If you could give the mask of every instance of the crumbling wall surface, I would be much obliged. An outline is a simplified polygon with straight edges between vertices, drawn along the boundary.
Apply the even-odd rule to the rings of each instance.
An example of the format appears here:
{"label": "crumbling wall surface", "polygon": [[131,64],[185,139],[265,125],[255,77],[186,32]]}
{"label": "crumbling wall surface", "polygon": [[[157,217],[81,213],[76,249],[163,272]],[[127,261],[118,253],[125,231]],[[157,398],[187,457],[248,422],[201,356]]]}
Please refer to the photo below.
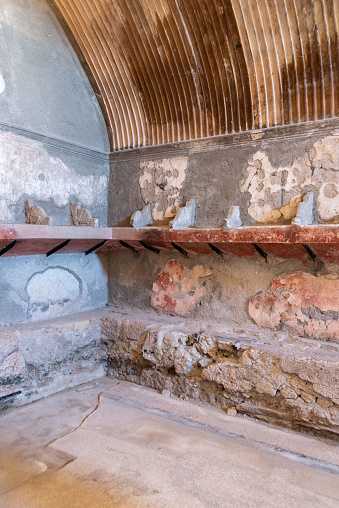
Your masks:
{"label": "crumbling wall surface", "polygon": [[30,199],[33,205],[41,206],[53,222],[53,225],[71,225],[70,202],[77,202],[92,213],[93,217],[98,218],[100,225],[106,225],[107,217],[108,162],[106,156],[65,143],[51,143],[44,136],[36,136],[30,139],[18,130],[0,129],[0,223],[25,223],[24,207],[26,199]]}
{"label": "crumbling wall surface", "polygon": [[325,275],[317,274],[317,276],[306,272],[300,272],[293,274],[288,274],[273,280],[268,291],[260,293],[249,301],[249,315],[260,327],[275,329],[285,328],[298,335],[319,339],[335,341],[339,342],[339,279],[337,273],[329,273]]}
{"label": "crumbling wall surface", "polygon": [[24,206],[25,200],[30,199],[33,206],[40,206],[55,225],[71,225],[70,202],[77,202],[82,207],[88,209],[101,225],[107,225],[107,195],[109,164],[108,156],[109,144],[104,121],[98,102],[84,71],[53,12],[50,2],[46,0],[1,0],[0,16],[0,223],[25,223]]}
{"label": "crumbling wall surface", "polygon": [[86,382],[104,375],[106,371],[106,353],[101,344],[101,313],[94,311],[86,314],[78,314],[71,317],[56,319],[40,323],[0,328],[0,408],[29,402],[67,388]]}
{"label": "crumbling wall surface", "polygon": [[56,254],[50,257],[42,256],[29,256],[18,258],[1,258],[0,273],[0,289],[2,294],[0,309],[0,326],[6,326],[33,321],[40,321],[69,315],[87,310],[102,308],[107,304],[107,276],[106,257],[93,255],[81,256],[77,254],[61,255]]}
{"label": "crumbling wall surface", "polygon": [[113,225],[124,222],[136,210],[149,203],[152,207],[153,218],[160,220],[173,214],[176,208],[193,198],[196,202],[196,226],[211,227],[221,226],[231,206],[240,206],[243,223],[249,225],[257,223],[270,224],[289,224],[296,214],[298,205],[307,192],[314,191],[316,198],[316,219],[323,222],[337,222],[339,218],[339,140],[338,119],[321,123],[265,130],[259,139],[249,133],[222,137],[210,140],[182,143],[176,146],[147,148],[128,153],[112,153],[110,161],[109,224]]}
{"label": "crumbling wall surface", "polygon": [[129,312],[125,308],[123,314],[113,313],[103,316],[102,335],[108,352],[109,366],[109,375],[154,388],[168,394],[218,406],[230,414],[249,415],[265,421],[298,429],[312,429],[328,436],[339,436],[339,345],[288,337],[278,340],[269,334],[250,334],[221,326],[212,326],[205,322],[192,322],[149,314]]}

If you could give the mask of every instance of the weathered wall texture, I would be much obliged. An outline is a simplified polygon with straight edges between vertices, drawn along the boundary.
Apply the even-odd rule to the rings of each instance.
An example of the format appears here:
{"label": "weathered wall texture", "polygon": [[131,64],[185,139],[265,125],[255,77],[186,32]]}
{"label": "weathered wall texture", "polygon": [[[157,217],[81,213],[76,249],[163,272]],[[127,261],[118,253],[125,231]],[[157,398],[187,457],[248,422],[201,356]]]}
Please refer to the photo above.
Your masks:
{"label": "weathered wall texture", "polygon": [[[203,227],[221,226],[231,205],[240,205],[243,224],[266,223],[290,223],[296,213],[299,202],[307,192],[312,191],[316,194],[316,218],[323,222],[337,221],[339,210],[339,184],[338,121],[330,121],[301,127],[288,127],[263,131],[259,140],[252,134],[235,135],[202,142],[183,143],[165,148],[141,149],[130,153],[112,154],[111,159],[109,198],[109,224],[114,225],[124,221],[136,210],[150,202],[158,217],[164,216],[168,207],[173,205],[173,200],[169,203],[169,195],[175,196],[175,207],[191,199],[197,200],[196,225]],[[171,177],[171,164],[175,165],[181,160],[180,178],[175,181]]]}
{"label": "weathered wall texture", "polygon": [[103,317],[103,339],[108,351],[110,375],[169,392],[173,395],[216,405],[230,414],[245,414],[273,423],[299,429],[314,429],[324,434],[338,437],[339,431],[339,349],[337,344],[319,344],[305,339],[293,340],[288,336],[279,339],[266,333],[254,334],[222,326],[216,327],[204,322],[181,321],[177,319],[160,317],[151,313],[127,313],[125,308],[123,314],[112,313]]}
{"label": "weathered wall texture", "polygon": [[24,208],[24,201],[29,198],[36,205],[42,206],[46,213],[53,221],[53,225],[71,225],[70,203],[73,201],[90,210],[93,216],[99,219],[99,225],[106,225],[107,215],[107,205],[108,167],[104,156],[70,146],[54,146],[48,143],[47,138],[30,139],[18,133],[4,130],[0,132],[0,222],[7,223],[25,223]]}
{"label": "weathered wall texture", "polygon": [[108,151],[109,145],[104,122],[99,106],[85,74],[47,0],[2,0],[0,15],[0,74],[1,78],[0,111],[0,223],[24,222],[24,200],[31,198],[34,204],[42,207],[55,225],[71,225],[69,205],[72,201],[90,210],[93,216],[98,218],[100,225],[106,225],[107,213]]}
{"label": "weathered wall texture", "polygon": [[[112,306],[131,309],[129,316],[104,319],[104,337],[107,343],[111,375],[216,405],[228,411],[248,414],[271,422],[339,434],[339,418],[338,293],[339,266],[318,255],[314,260],[300,245],[294,259],[268,254],[266,259],[253,249],[251,253],[239,250],[237,254],[183,255],[176,251],[155,253],[144,251],[112,254],[109,259],[109,301]],[[259,136],[246,135],[164,148],[111,156],[109,219],[111,224],[124,221],[133,211],[150,202],[155,212],[165,214],[167,203],[166,185],[161,186],[164,163],[186,157],[187,165],[180,188],[176,187],[178,205],[195,198],[197,205],[196,226],[221,226],[231,205],[240,205],[244,225],[265,224],[289,224],[296,215],[299,202],[310,191],[315,193],[315,221],[333,223],[339,220],[339,139],[337,122],[296,129],[287,128],[262,132]],[[144,181],[145,168],[152,168],[158,184],[149,186],[147,202],[140,182]],[[129,200],[123,200],[123,185]]]}
{"label": "weathered wall texture", "polygon": [[[88,209],[101,225],[107,224],[108,152],[109,146],[105,125],[94,93],[47,0],[2,0],[0,11],[0,223],[25,223],[24,203],[29,199],[33,205],[42,207],[55,225],[71,225],[70,203],[75,202]],[[33,256],[1,259],[0,268],[0,401],[8,401],[7,393],[17,389],[22,392],[23,400],[30,400],[85,381],[104,374],[104,357],[100,347],[100,325],[89,317],[62,317],[104,307],[107,301],[107,274],[105,257],[73,255]]]}
{"label": "weathered wall texture", "polygon": [[107,301],[107,272],[105,256],[90,255],[85,257],[76,254],[60,255],[56,254],[48,258],[44,256],[30,256],[19,258],[2,258],[0,266],[0,289],[2,295],[0,309],[0,325],[14,325],[20,323],[50,319],[54,317],[69,315],[91,309],[97,309],[105,306]]}
{"label": "weathered wall texture", "polygon": [[67,388],[92,380],[105,374],[106,364],[106,354],[101,345],[101,332],[100,315],[95,312],[84,314],[78,314],[69,318],[61,318],[41,324],[33,324],[0,328],[0,407],[29,402]]}

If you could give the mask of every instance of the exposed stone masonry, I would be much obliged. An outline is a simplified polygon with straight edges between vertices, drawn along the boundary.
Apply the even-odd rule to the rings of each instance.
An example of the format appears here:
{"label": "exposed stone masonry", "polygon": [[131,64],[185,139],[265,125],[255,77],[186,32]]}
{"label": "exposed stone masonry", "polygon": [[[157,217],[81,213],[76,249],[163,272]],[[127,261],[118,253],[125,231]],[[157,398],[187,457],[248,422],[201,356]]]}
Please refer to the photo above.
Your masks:
{"label": "exposed stone masonry", "polygon": [[176,322],[167,318],[165,322],[154,315],[139,315],[135,317],[127,314],[111,314],[103,318],[103,340],[107,347],[109,363],[109,374],[133,382],[151,387],[161,391],[165,390],[176,396],[184,397],[218,406],[227,412],[245,414],[270,422],[295,428],[312,428],[326,434],[339,435],[339,392],[338,385],[339,363],[339,345],[287,337],[279,340],[275,335],[246,336],[224,329],[196,322]]}

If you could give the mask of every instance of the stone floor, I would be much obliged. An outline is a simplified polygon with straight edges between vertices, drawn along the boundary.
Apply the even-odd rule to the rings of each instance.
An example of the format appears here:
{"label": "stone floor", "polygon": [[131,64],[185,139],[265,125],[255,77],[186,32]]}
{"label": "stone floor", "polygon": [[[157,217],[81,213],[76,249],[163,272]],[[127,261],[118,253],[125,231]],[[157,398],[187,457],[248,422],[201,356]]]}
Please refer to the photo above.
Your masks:
{"label": "stone floor", "polygon": [[276,428],[241,417],[226,415],[220,411],[177,400],[149,389],[108,378],[102,378],[95,382],[70,389],[37,402],[1,413],[0,418],[0,508],[7,508],[162,507],[299,507],[339,507],[339,444]]}

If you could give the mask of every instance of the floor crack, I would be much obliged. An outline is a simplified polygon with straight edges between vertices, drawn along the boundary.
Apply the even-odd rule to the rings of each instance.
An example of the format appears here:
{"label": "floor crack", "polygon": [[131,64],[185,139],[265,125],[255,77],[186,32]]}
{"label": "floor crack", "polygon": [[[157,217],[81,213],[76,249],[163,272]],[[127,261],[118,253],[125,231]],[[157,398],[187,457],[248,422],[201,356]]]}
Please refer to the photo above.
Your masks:
{"label": "floor crack", "polygon": [[[101,391],[98,395],[98,401],[94,409],[84,417],[80,424],[73,429],[67,432],[62,435],[55,438],[46,444],[44,445],[43,449],[45,449],[56,441],[62,438],[71,434],[80,428],[90,416],[96,412],[99,407],[101,403],[101,398],[103,393],[120,383],[114,383],[114,384],[108,387]],[[65,464],[66,466],[69,462]]]}

